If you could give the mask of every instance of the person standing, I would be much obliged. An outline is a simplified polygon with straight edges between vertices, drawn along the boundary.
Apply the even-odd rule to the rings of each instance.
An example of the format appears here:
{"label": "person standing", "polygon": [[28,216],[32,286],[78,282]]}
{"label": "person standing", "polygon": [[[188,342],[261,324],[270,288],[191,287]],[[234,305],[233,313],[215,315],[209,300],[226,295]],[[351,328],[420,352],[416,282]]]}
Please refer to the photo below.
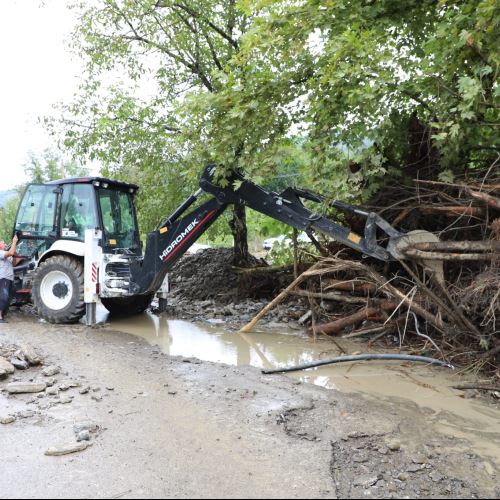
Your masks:
{"label": "person standing", "polygon": [[15,255],[18,238],[16,234],[13,239],[12,244],[8,250],[5,240],[0,240],[0,323],[6,323],[4,316],[10,302],[10,295],[14,278],[13,257]]}

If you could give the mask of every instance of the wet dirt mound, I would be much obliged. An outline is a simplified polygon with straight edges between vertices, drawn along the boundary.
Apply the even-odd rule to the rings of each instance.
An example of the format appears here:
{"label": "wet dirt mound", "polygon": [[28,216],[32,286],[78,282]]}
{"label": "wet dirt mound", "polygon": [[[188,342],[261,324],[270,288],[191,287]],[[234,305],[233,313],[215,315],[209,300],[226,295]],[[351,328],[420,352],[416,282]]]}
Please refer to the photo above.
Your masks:
{"label": "wet dirt mound", "polygon": [[[242,270],[232,265],[233,255],[232,249],[220,248],[218,249],[207,249],[192,255],[186,255],[176,264],[171,274],[171,292],[169,296],[169,313],[180,318],[212,322],[243,324],[251,320],[265,305],[273,297],[293,279],[293,267],[276,270],[270,267],[262,260],[252,257],[250,263],[253,267]],[[302,308],[297,309],[297,304],[291,304],[297,300],[290,299],[282,308],[278,308],[265,318],[268,323],[284,322],[289,323],[291,314],[297,317],[303,316]]]}
{"label": "wet dirt mound", "polygon": [[[229,248],[213,248],[204,250],[192,255],[186,255],[177,263],[171,273],[172,283],[172,292],[178,296],[195,301],[214,300],[221,302],[242,298],[242,291],[240,287],[240,278],[239,274],[232,264],[233,256],[233,250]],[[256,266],[262,266],[264,262],[252,256],[250,264]]]}

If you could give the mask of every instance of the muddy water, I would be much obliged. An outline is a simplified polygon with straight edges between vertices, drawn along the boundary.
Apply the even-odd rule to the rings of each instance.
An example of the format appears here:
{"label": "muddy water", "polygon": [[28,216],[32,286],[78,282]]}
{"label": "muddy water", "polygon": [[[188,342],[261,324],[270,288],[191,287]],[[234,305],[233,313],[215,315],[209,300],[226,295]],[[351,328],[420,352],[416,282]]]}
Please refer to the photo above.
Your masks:
{"label": "muddy water", "polygon": [[[453,390],[451,386],[472,381],[448,369],[431,367],[425,365],[371,361],[365,362],[340,364],[289,374],[301,381],[346,392],[358,392],[369,398],[391,397],[413,402],[419,406],[429,409],[429,421],[439,432],[469,441],[477,453],[492,460],[500,467],[500,412],[497,407],[472,399],[463,399],[461,391]],[[145,314],[135,317],[110,321],[106,327],[115,330],[126,332],[143,338],[150,344],[159,346],[162,351],[173,356],[195,357],[201,360],[225,363],[231,365],[250,365],[260,368],[271,368],[291,366],[320,359],[331,358],[340,354],[339,349],[329,340],[314,340],[299,334],[295,331],[263,331],[250,334],[242,334],[226,330],[219,325],[202,325],[180,320],[170,320],[163,316]],[[342,340],[338,343],[346,353],[369,352],[363,344]],[[101,321],[107,319],[104,311],[99,311]]]}

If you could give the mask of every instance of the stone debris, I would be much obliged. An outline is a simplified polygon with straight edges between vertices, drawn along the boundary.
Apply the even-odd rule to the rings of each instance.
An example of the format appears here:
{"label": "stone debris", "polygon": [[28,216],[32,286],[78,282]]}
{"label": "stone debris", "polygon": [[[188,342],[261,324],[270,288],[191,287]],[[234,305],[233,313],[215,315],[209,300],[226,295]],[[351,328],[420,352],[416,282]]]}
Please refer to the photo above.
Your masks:
{"label": "stone debris", "polygon": [[412,473],[417,472],[425,468],[425,465],[418,464],[412,463],[413,464],[409,464],[406,470],[407,472],[411,472]]}
{"label": "stone debris", "polygon": [[0,378],[3,378],[14,373],[15,371],[15,367],[8,361],[2,357],[0,357]]}
{"label": "stone debris", "polygon": [[27,344],[21,346],[21,350],[23,354],[25,359],[31,364],[29,365],[35,366],[41,364],[42,360],[40,356],[38,355],[36,351],[31,345]]}
{"label": "stone debris", "polygon": [[354,480],[354,486],[361,486],[366,489],[374,485],[378,482],[379,478],[378,476],[362,476]]}
{"label": "stone debris", "polygon": [[420,454],[416,454],[411,457],[414,464],[425,464],[429,461],[428,460],[424,455]]}
{"label": "stone debris", "polygon": [[56,387],[48,387],[45,392],[46,392],[47,395],[52,396],[57,396],[59,393],[59,389]]}
{"label": "stone debris", "polygon": [[63,392],[70,390],[68,389],[77,388],[81,386],[81,384],[80,383],[69,380],[70,381],[66,380],[59,384],[59,390]]}
{"label": "stone debris", "polygon": [[80,442],[85,441],[89,441],[91,440],[91,436],[89,431],[88,430],[84,430],[77,434],[77,441]]}
{"label": "stone debris", "polygon": [[18,418],[22,419],[26,419],[34,417],[36,414],[37,413],[33,410],[25,410],[27,411],[22,411],[17,413]]}
{"label": "stone debris", "polygon": [[15,357],[16,358],[11,358],[10,362],[16,369],[21,370],[27,370],[30,366],[30,365],[26,360],[17,358]]}
{"label": "stone debris", "polygon": [[82,443],[65,445],[58,447],[52,447],[48,449],[45,453],[46,456],[62,456],[75,453],[84,451],[85,450],[92,445],[92,443],[86,442],[80,442]]}
{"label": "stone debris", "polygon": [[9,394],[17,394],[34,393],[38,393],[46,390],[47,387],[45,383],[16,382],[18,383],[8,383],[6,389]]}
{"label": "stone debris", "polygon": [[9,415],[8,416],[0,417],[0,424],[5,425],[7,425],[15,422],[16,420],[15,416]]}
{"label": "stone debris", "polygon": [[387,443],[387,447],[392,451],[399,451],[401,448],[401,442],[398,440],[392,440]]}
{"label": "stone debris", "polygon": [[75,424],[74,423],[73,430],[76,435],[79,435],[82,431],[87,431],[91,433],[95,433],[99,431],[99,427],[95,422],[91,421],[83,421]]}
{"label": "stone debris", "polygon": [[59,374],[61,370],[60,369],[60,368],[54,365],[52,365],[45,367],[42,371],[42,375],[46,377],[52,377]]}

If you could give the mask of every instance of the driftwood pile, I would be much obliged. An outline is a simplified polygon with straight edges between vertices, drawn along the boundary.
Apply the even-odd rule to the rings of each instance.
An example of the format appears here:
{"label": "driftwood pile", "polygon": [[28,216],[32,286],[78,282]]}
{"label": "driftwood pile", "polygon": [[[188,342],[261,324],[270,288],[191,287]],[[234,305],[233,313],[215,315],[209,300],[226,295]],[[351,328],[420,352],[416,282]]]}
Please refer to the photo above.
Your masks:
{"label": "driftwood pile", "polygon": [[[373,340],[388,334],[398,335],[401,343],[418,351],[442,356],[457,364],[466,365],[476,370],[486,370],[500,377],[498,361],[500,356],[500,178],[493,178],[491,169],[482,179],[450,183],[415,179],[411,187],[393,186],[385,195],[385,199],[396,200],[391,206],[370,206],[395,227],[405,232],[425,230],[437,236],[429,241],[410,241],[401,251],[401,259],[385,265],[330,242],[323,250],[328,256],[317,259],[269,304],[243,330],[249,332],[263,316],[280,302],[290,297],[302,297],[306,306],[300,321],[311,335],[371,336]],[[350,220],[351,226],[361,230],[364,221]]]}

